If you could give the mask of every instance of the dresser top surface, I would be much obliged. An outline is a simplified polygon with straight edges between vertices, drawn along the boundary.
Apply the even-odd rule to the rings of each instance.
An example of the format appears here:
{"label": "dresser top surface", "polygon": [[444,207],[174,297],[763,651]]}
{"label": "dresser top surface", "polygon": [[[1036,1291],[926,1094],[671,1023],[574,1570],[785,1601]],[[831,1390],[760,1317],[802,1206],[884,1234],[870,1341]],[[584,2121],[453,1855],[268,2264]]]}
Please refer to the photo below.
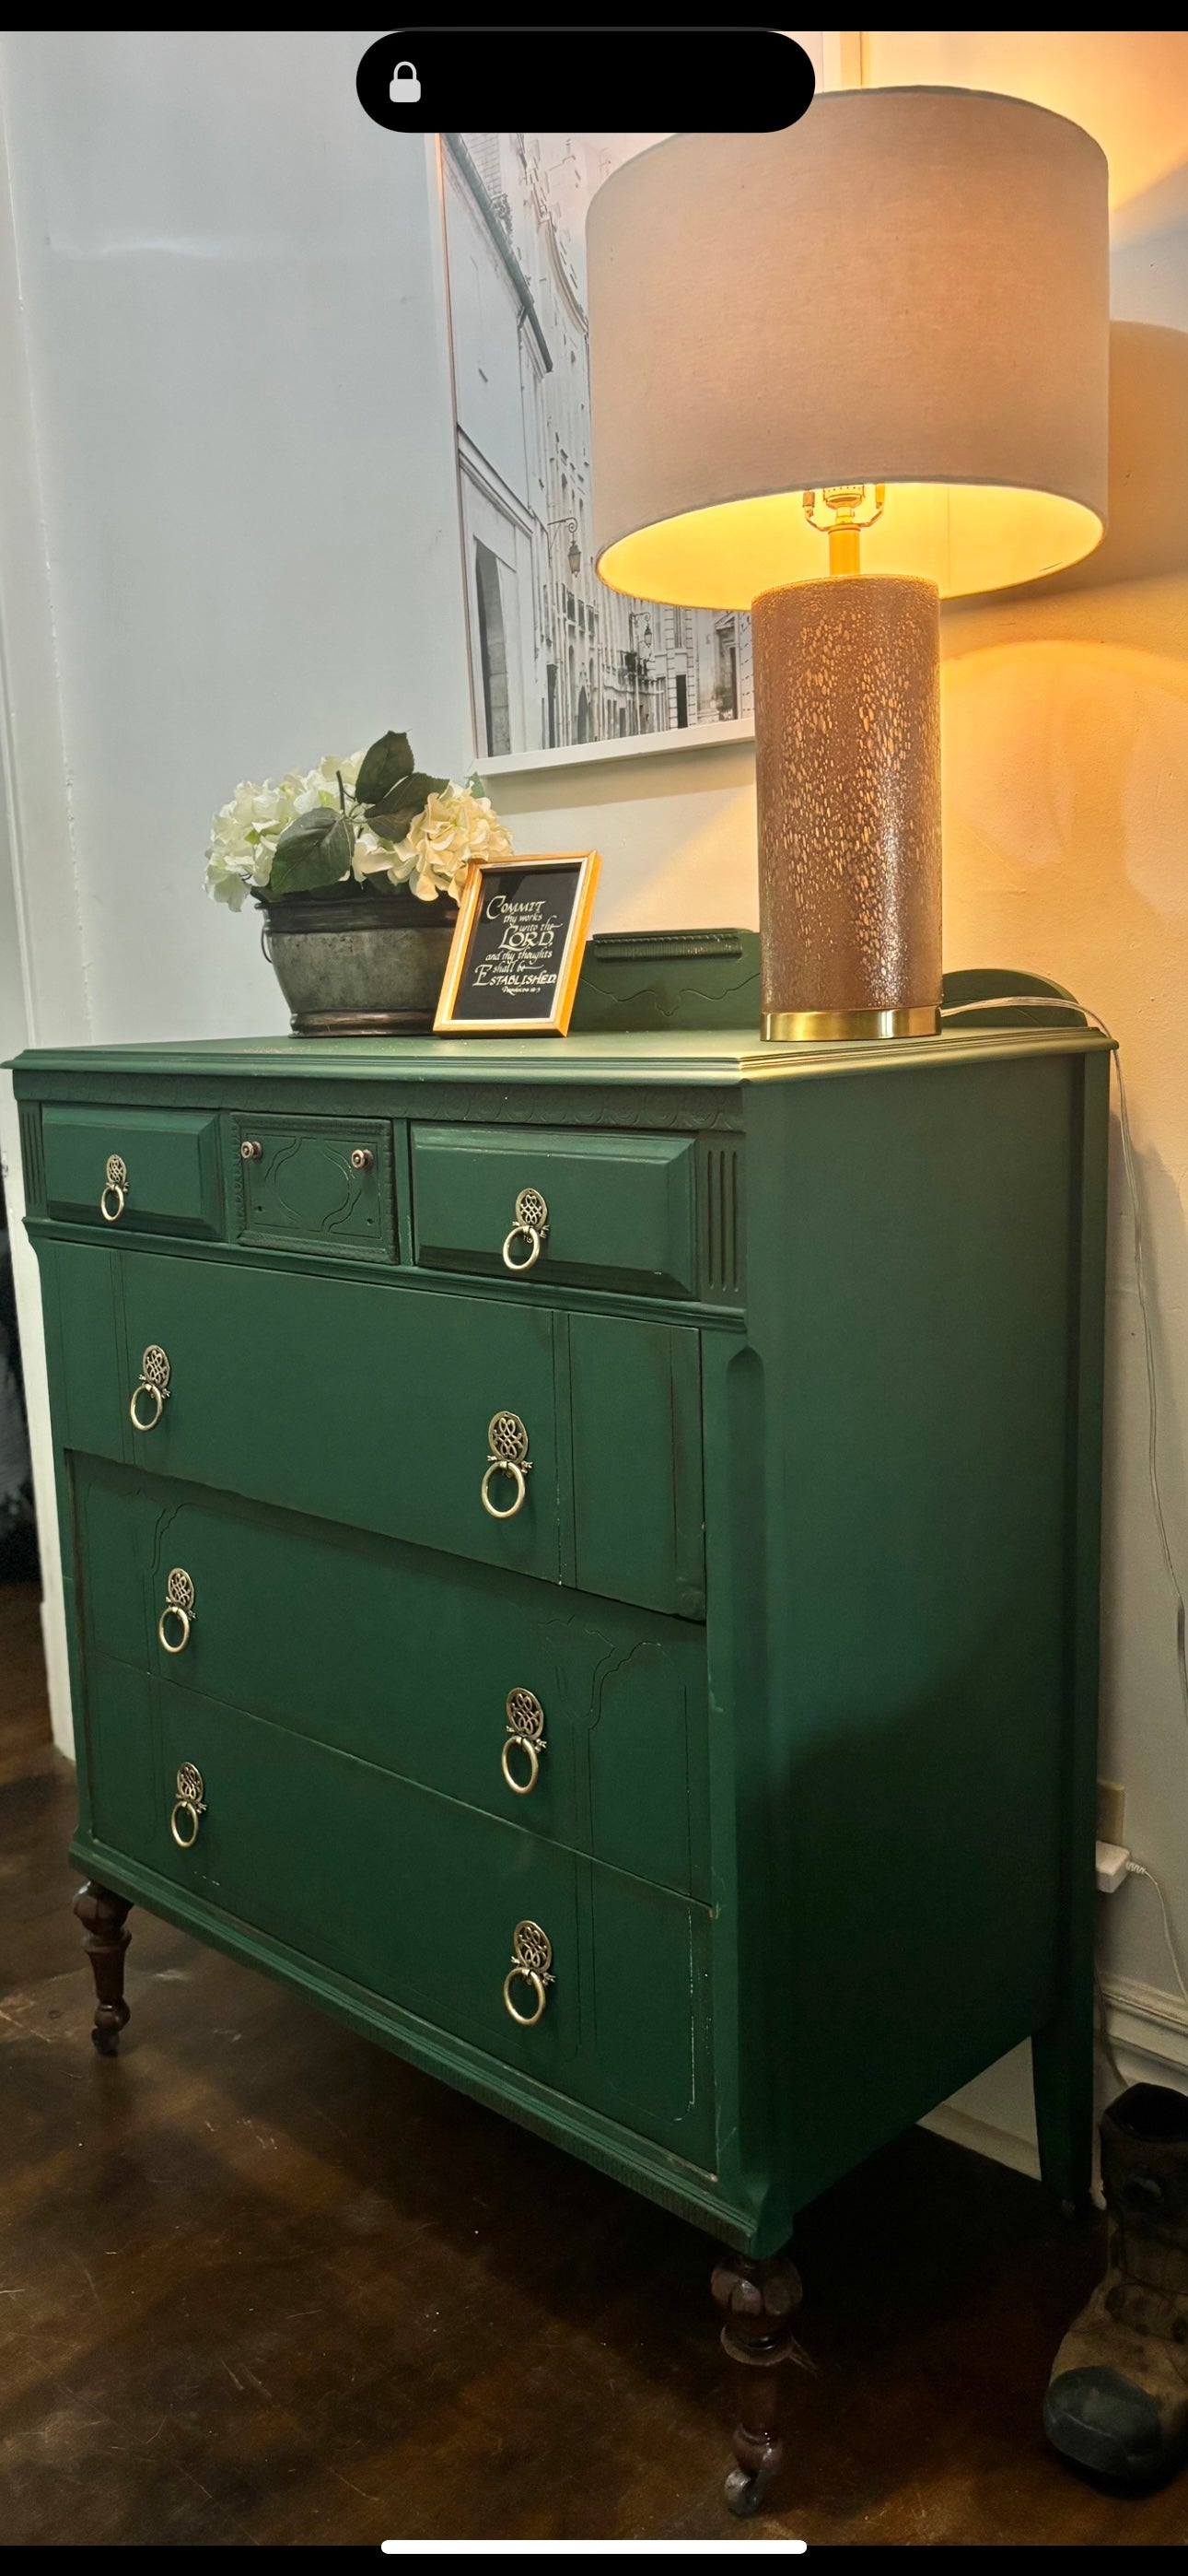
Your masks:
{"label": "dresser top surface", "polygon": [[479,1083],[527,1078],[540,1084],[736,1084],[818,1078],[858,1072],[942,1066],[997,1057],[1095,1051],[1114,1044],[1104,1032],[1092,1027],[950,1028],[937,1038],[841,1044],[765,1043],[754,1030],[590,1033],[562,1038],[449,1039],[436,1037],[319,1039],[285,1037],[193,1040],[32,1050],[15,1059],[18,1088],[36,1092],[40,1075],[132,1074],[138,1077],[235,1079],[265,1074],[269,1079]]}

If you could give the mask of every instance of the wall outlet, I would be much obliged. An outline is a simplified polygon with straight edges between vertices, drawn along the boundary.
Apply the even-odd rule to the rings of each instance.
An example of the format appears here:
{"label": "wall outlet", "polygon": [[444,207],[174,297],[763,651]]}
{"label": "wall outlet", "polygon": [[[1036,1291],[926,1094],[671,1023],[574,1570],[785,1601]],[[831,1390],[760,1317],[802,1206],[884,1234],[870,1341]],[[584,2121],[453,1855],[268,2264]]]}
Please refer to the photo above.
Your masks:
{"label": "wall outlet", "polygon": [[1125,1841],[1124,1828],[1125,1793],[1124,1785],[1099,1778],[1097,1784],[1096,1834],[1099,1841],[1121,1846]]}

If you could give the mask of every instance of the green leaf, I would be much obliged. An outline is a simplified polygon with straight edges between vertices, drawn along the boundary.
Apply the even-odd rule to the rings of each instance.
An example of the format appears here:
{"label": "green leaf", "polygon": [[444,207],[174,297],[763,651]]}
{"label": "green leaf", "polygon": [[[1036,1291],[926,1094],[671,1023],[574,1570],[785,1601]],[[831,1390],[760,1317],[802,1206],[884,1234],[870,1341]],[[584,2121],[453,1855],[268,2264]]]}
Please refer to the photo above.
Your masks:
{"label": "green leaf", "polygon": [[331,808],[319,807],[296,819],[278,838],[267,890],[269,898],[314,890],[339,881],[351,866],[354,848],[354,835],[343,815]]}
{"label": "green leaf", "polygon": [[490,794],[486,783],[478,772],[474,770],[466,782],[467,792],[477,799],[485,798]]}
{"label": "green leaf", "polygon": [[414,767],[413,756],[407,735],[389,730],[369,748],[360,767],[355,792],[358,801],[363,805],[380,804],[390,801],[394,789],[412,775]]}
{"label": "green leaf", "polygon": [[431,794],[444,792],[449,783],[448,779],[433,776],[426,773],[413,772],[399,781],[396,789],[385,802],[376,806],[368,813],[367,822],[379,838],[386,841],[396,841],[403,838],[411,824],[423,810]]}

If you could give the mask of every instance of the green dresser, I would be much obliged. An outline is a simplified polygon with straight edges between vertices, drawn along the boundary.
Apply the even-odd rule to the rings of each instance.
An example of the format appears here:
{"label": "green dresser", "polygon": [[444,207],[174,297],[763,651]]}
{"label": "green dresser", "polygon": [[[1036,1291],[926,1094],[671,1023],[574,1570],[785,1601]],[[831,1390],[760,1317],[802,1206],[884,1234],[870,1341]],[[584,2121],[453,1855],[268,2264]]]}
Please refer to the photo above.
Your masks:
{"label": "green dresser", "polygon": [[28,1213],[43,1278],[73,1659],[86,1934],[99,1992],[95,2042],[111,2054],[127,2016],[121,1972],[132,1900],[275,1975],[360,2030],[717,2234],[726,2348],[747,2373],[732,2501],[753,2506],[779,2453],[771,2399],[797,2285],[781,2250],[804,2203],[1020,2040],[1032,2038],[1044,2174],[1065,2198],[1087,2189],[1091,2130],[1091,1970],[1107,1041],[1065,1009],[1047,1026],[952,1025],[938,1041],[797,1050],[707,1028],[483,1043],[289,1040],[35,1053],[17,1065]]}

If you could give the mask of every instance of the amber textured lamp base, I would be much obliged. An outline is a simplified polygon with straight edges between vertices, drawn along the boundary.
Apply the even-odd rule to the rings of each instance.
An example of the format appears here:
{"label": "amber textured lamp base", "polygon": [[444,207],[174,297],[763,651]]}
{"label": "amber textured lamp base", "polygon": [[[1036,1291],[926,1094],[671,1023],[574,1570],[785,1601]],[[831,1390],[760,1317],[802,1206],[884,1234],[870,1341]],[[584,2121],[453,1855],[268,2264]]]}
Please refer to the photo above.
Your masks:
{"label": "amber textured lamp base", "polygon": [[763,593],[753,602],[763,1034],[769,1039],[835,1040],[936,1034],[941,996],[941,857],[938,591],[933,583],[912,577],[826,578]]}

